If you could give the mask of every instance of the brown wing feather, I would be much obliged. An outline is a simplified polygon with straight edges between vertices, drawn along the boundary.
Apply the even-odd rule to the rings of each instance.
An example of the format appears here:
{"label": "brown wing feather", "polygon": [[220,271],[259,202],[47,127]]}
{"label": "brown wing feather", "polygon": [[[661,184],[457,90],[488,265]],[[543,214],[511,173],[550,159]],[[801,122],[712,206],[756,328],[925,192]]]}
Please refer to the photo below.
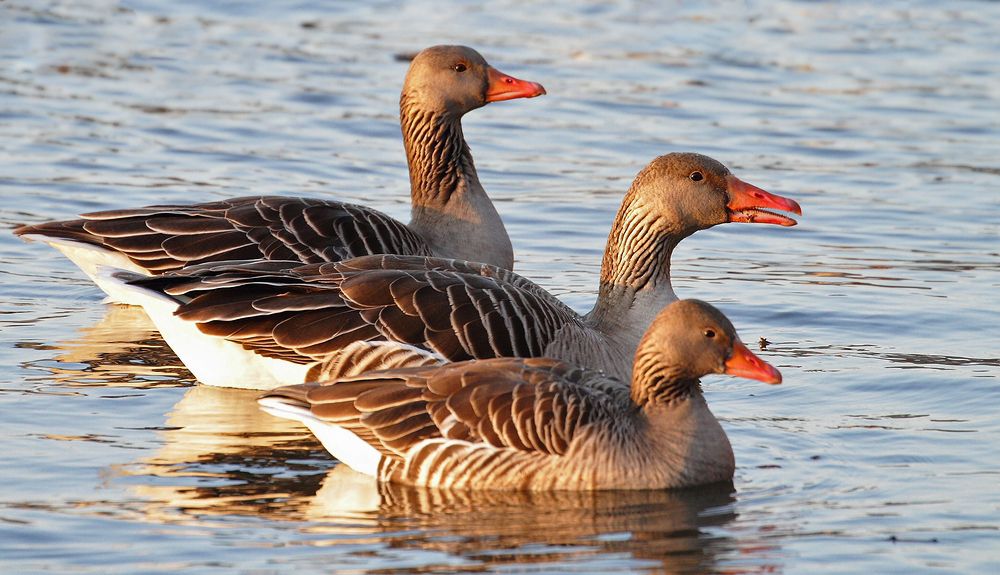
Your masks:
{"label": "brown wing feather", "polygon": [[313,415],[327,422],[355,431],[363,428],[363,436],[382,452],[401,456],[424,439],[437,437],[486,443],[495,447],[557,455],[565,453],[580,430],[591,424],[611,426],[627,418],[632,411],[627,392],[617,383],[606,390],[585,383],[608,378],[595,372],[545,358],[529,365],[525,360],[502,358],[498,359],[371,372],[347,379],[277,389],[266,395],[286,396],[285,389],[291,389],[293,398],[302,398],[310,404]]}
{"label": "brown wing feather", "polygon": [[76,220],[44,223],[17,229],[16,234],[37,234],[74,240],[108,248],[122,253],[152,273],[157,274],[195,264],[222,260],[262,258],[299,261],[305,263],[332,261],[372,254],[399,253],[417,255],[431,255],[430,249],[422,239],[400,222],[376,210],[342,202],[272,196],[234,198],[216,202],[176,206],[167,205],[89,213]]}
{"label": "brown wing feather", "polygon": [[511,272],[482,264],[413,256],[370,256],[333,263],[297,265],[293,262],[231,262],[199,265],[164,276],[140,279],[134,283],[178,297],[177,317],[198,323],[202,332],[222,335],[252,350],[259,347],[272,357],[290,356],[301,362],[303,355],[320,362],[355,340],[390,340],[428,349],[450,361],[507,356],[538,356],[566,324],[582,325],[582,318],[535,285]]}

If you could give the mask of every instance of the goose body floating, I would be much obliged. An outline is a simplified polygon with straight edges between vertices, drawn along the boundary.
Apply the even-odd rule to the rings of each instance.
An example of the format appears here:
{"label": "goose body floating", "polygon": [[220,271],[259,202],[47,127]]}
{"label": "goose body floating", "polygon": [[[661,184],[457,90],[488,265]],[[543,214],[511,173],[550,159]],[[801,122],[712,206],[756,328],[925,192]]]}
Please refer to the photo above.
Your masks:
{"label": "goose body floating", "polygon": [[18,228],[13,232],[25,239],[47,242],[71,259],[115,301],[135,303],[96,273],[99,266],[110,266],[153,276],[203,262],[252,259],[291,260],[307,263],[327,262],[371,254],[408,254],[476,260],[509,269],[513,266],[513,250],[503,223],[480,183],[460,122],[464,114],[492,102],[543,95],[546,91],[540,84],[516,79],[494,69],[473,49],[461,46],[434,46],[416,55],[407,72],[400,100],[400,118],[410,174],[412,208],[410,224],[404,224],[376,210],[355,204],[329,200],[272,196],[250,196],[192,205],[163,205],[89,213],[76,220],[49,222]]}
{"label": "goose body floating", "polygon": [[[549,490],[656,489],[686,487],[732,479],[735,466],[733,452],[727,436],[705,402],[698,379],[710,373],[722,373],[780,384],[781,373],[745,348],[726,316],[710,305],[693,299],[671,303],[657,315],[639,344],[629,385],[597,371],[549,358],[501,358],[434,365],[435,357],[426,358],[432,365],[366,372],[332,381],[282,387],[266,393],[258,400],[265,412],[303,422],[335,457],[355,470],[388,482],[448,489]],[[411,348],[407,353],[417,356],[428,353]]]}

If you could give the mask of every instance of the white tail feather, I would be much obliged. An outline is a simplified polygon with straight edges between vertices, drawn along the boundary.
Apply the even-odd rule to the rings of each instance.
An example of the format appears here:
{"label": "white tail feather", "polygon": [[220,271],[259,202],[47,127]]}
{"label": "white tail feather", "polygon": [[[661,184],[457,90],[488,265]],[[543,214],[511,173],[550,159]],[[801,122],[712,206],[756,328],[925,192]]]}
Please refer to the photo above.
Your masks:
{"label": "white tail feather", "polygon": [[306,425],[332,455],[356,471],[375,477],[382,456],[378,451],[349,431],[316,418],[307,408],[287,403],[279,397],[266,397],[258,400],[262,410],[272,415],[298,421]]}
{"label": "white tail feather", "polygon": [[20,237],[27,241],[40,241],[48,244],[63,254],[77,266],[108,295],[105,303],[120,303],[132,305],[140,305],[130,297],[133,292],[120,290],[120,284],[116,282],[108,282],[100,273],[101,267],[107,267],[134,272],[148,277],[150,273],[134,263],[126,256],[119,252],[84,242],[61,238],[54,238],[38,234],[27,234]]}

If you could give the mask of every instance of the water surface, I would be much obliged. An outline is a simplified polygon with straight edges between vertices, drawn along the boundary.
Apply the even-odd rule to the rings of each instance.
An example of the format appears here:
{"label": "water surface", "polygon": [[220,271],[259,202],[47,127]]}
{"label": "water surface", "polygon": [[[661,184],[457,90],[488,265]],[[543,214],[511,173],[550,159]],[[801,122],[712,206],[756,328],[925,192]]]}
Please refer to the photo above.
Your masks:
{"label": "water surface", "polygon": [[90,1],[41,3],[11,0],[0,5],[0,228],[72,216],[80,212],[167,202],[194,202],[250,194],[332,197],[365,203],[406,220],[408,208],[406,167],[397,122],[398,91],[407,65],[396,57],[438,43],[468,43],[504,72],[545,84],[547,97],[494,104],[466,116],[465,129],[482,180],[508,225],[520,270],[583,311],[593,303],[604,240],[622,195],[637,171],[657,154],[686,149],[716,156],[745,181],[801,201],[805,214],[796,228],[729,225],[698,233],[679,247],[672,262],[676,293],[714,302],[728,314],[746,342],[770,341],[762,355],[786,376],[781,387],[722,377],[705,378],[707,398],[733,443],[738,469],[732,485],[682,492],[575,494],[454,494],[376,486],[336,464],[303,428],[257,411],[252,393],[196,386],[141,311],[101,303],[103,294],[53,250],[0,232],[0,470],[0,567],[8,573],[305,573],[526,572],[555,573],[982,573],[1000,571],[1000,466],[997,462],[1000,282],[1000,161],[1000,86],[994,56],[1000,52],[1000,4],[993,2],[621,2],[436,2]]}

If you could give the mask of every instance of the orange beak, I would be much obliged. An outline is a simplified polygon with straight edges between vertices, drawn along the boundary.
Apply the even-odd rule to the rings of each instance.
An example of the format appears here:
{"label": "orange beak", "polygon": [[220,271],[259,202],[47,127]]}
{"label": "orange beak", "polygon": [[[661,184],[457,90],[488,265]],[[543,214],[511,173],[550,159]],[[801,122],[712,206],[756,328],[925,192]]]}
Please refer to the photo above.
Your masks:
{"label": "orange beak", "polygon": [[730,200],[726,207],[729,215],[729,222],[765,223],[786,226],[796,225],[797,221],[786,216],[766,211],[760,208],[768,208],[786,211],[801,215],[801,208],[797,202],[765,191],[747,183],[730,174],[726,176],[727,188]]}
{"label": "orange beak", "polygon": [[500,72],[489,66],[488,71],[489,84],[485,95],[487,102],[491,102],[522,98],[531,98],[546,94],[545,90],[541,84],[517,79]]}
{"label": "orange beak", "polygon": [[723,373],[735,376],[759,380],[769,384],[779,384],[782,380],[782,376],[778,370],[755,355],[743,344],[738,340],[734,342],[731,356],[725,363],[725,369]]}

